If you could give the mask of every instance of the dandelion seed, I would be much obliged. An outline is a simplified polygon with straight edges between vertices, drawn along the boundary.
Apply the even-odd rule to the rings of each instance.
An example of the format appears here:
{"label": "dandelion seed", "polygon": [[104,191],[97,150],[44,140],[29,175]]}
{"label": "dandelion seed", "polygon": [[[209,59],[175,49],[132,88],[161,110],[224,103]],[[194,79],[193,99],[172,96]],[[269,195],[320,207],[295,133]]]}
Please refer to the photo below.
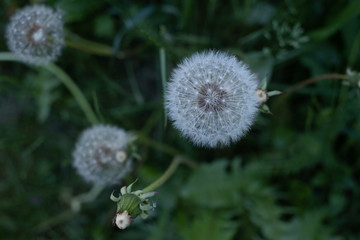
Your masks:
{"label": "dandelion seed", "polygon": [[62,11],[53,9],[42,5],[35,5],[31,6],[28,6],[18,11],[11,17],[10,22],[7,27],[6,33],[7,43],[10,50],[19,56],[20,60],[26,63],[34,65],[39,65],[46,64],[52,61],[55,61],[60,54],[64,43],[63,19],[63,15]]}
{"label": "dandelion seed", "polygon": [[257,82],[254,75],[249,71],[246,65],[239,61],[234,57],[222,52],[208,51],[207,52],[197,53],[190,57],[185,59],[173,72],[167,87],[167,91],[165,97],[165,107],[174,125],[184,136],[188,138],[196,145],[208,147],[213,147],[229,145],[231,141],[235,141],[242,137],[248,130],[253,122],[260,103],[255,93],[257,86]]}
{"label": "dandelion seed", "polygon": [[76,145],[75,151],[73,153],[73,159],[74,157],[73,165],[81,176],[88,182],[94,183],[115,184],[119,183],[132,169],[132,160],[126,152],[128,145],[131,141],[132,138],[123,130],[116,127],[105,125],[97,125],[83,131]]}

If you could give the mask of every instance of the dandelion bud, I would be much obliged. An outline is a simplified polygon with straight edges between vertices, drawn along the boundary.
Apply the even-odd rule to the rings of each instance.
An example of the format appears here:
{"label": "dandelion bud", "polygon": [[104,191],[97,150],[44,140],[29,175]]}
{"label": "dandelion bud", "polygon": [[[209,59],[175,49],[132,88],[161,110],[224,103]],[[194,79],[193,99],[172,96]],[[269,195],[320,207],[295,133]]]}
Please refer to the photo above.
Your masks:
{"label": "dandelion bud", "polygon": [[141,190],[132,191],[132,187],[135,182],[134,182],[128,186],[123,186],[120,191],[119,197],[115,197],[112,192],[110,198],[112,201],[117,203],[117,212],[113,220],[113,225],[116,225],[118,228],[123,230],[129,226],[133,219],[140,215],[144,219],[148,217],[148,211],[155,208],[153,205],[151,205],[148,199],[156,194],[156,192],[145,192]]}
{"label": "dandelion bud", "polygon": [[45,64],[56,59],[60,54],[64,40],[62,12],[59,10],[54,10],[48,7],[41,5],[34,5],[32,6],[28,6],[16,12],[11,18],[6,31],[6,36],[9,49],[16,54],[17,54],[22,61],[29,64],[38,65]]}
{"label": "dandelion bud", "polygon": [[73,153],[73,159],[74,157],[73,165],[81,176],[88,182],[94,183],[115,184],[119,183],[132,169],[132,160],[127,153],[129,144],[133,138],[123,130],[116,127],[105,125],[96,125],[84,131],[77,142],[75,150]]}
{"label": "dandelion bud", "polygon": [[229,145],[230,141],[235,141],[242,137],[248,130],[254,121],[255,116],[258,111],[259,101],[255,93],[258,85],[254,75],[249,71],[246,65],[234,57],[222,52],[206,51],[208,52],[197,53],[190,57],[185,59],[173,72],[165,94],[166,108],[170,119],[174,121],[174,126],[186,137],[199,146],[213,147]]}

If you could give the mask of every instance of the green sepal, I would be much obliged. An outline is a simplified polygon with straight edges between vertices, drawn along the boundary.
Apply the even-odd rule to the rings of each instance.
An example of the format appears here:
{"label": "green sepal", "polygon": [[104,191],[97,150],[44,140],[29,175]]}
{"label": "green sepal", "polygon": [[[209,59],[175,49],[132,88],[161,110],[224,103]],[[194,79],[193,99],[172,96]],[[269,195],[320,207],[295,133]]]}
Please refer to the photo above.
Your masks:
{"label": "green sepal", "polygon": [[265,104],[263,105],[258,109],[262,112],[268,114],[272,114],[272,113],[269,108],[268,105]]}
{"label": "green sepal", "polygon": [[141,212],[140,216],[142,219],[146,219],[147,218],[149,214],[145,211]]}
{"label": "green sepal", "polygon": [[115,197],[114,194],[114,190],[110,196],[110,199],[115,202],[116,202],[120,201],[121,197],[121,194],[119,197]]}
{"label": "green sepal", "polygon": [[128,187],[124,186],[120,189],[120,191],[121,195],[125,195],[127,192],[126,188]]}
{"label": "green sepal", "polygon": [[130,217],[136,218],[141,212],[140,205],[142,201],[141,200],[139,197],[133,194],[124,194],[121,199],[117,204],[117,212],[121,212],[126,211],[132,216]]}
{"label": "green sepal", "polygon": [[267,80],[265,76],[260,82],[259,88],[263,90],[266,90],[267,86]]}
{"label": "green sepal", "polygon": [[153,208],[150,204],[150,203],[146,204],[140,204],[140,209],[143,211],[147,211],[152,209]]}
{"label": "green sepal", "polygon": [[274,91],[271,91],[267,93],[268,97],[270,97],[282,94],[282,92],[277,90],[272,90]]}
{"label": "green sepal", "polygon": [[136,183],[138,179],[137,179],[127,187],[126,191],[127,193],[131,193],[132,188],[133,184],[135,184]]}
{"label": "green sepal", "polygon": [[141,197],[142,199],[146,199],[153,196],[157,194],[157,192],[145,192],[143,193],[142,193],[138,196]]}

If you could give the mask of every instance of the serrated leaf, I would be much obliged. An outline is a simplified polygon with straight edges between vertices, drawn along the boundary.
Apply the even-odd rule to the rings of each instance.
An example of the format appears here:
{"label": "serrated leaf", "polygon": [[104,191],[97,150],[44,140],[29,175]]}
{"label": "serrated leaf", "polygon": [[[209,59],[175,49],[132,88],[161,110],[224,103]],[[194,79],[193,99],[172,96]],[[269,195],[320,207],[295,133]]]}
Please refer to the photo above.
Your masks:
{"label": "serrated leaf", "polygon": [[232,214],[221,212],[203,211],[201,215],[196,217],[191,223],[182,227],[181,232],[184,240],[193,240],[195,239],[198,240],[228,240],[233,239],[237,228],[239,224],[235,221],[231,221]]}
{"label": "serrated leaf", "polygon": [[238,184],[235,177],[226,172],[226,168],[229,163],[225,160],[219,160],[210,164],[204,164],[200,167],[193,173],[184,187],[181,192],[182,196],[202,206],[214,208],[219,207],[232,206],[237,204],[240,199],[240,196],[237,187]]}

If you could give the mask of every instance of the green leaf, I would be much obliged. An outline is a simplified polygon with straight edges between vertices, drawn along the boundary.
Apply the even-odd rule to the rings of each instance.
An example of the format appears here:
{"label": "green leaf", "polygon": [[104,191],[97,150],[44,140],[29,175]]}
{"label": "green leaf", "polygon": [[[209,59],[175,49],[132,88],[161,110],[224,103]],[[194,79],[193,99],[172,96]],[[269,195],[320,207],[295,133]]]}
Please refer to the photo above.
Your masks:
{"label": "green leaf", "polygon": [[54,77],[50,74],[43,70],[40,70],[38,75],[29,74],[29,79],[30,83],[33,87],[34,94],[38,107],[38,113],[37,117],[39,122],[43,122],[47,119],[49,115],[51,110],[51,106],[54,101],[59,98],[59,94],[56,92],[56,88],[60,85],[60,81]]}
{"label": "green leaf", "polygon": [[109,38],[113,36],[115,31],[115,23],[111,16],[109,15],[102,15],[95,19],[95,26],[94,28],[95,34],[101,37],[109,37]]}
{"label": "green leaf", "polygon": [[294,218],[288,225],[286,233],[282,236],[276,239],[281,240],[286,240],[290,239],[295,240],[311,239],[324,240],[340,240],[344,238],[338,237],[333,235],[333,229],[328,225],[324,223],[326,215],[326,211],[327,210],[323,209],[308,211],[302,216]]}
{"label": "green leaf", "polygon": [[213,208],[222,207],[227,207],[236,205],[240,200],[240,196],[237,190],[237,186],[238,184],[234,176],[227,173],[226,170],[228,163],[226,160],[219,160],[210,164],[204,164],[197,169],[190,177],[188,181],[185,185],[181,192],[183,197],[192,201],[202,206],[207,207]]}
{"label": "green leaf", "polygon": [[309,34],[311,39],[318,40],[323,40],[327,38],[333,34],[338,30],[351,19],[354,18],[360,14],[360,1],[353,1],[347,5],[343,9],[339,10],[337,15],[336,16],[332,16],[330,21],[329,22],[325,27],[315,31]]}
{"label": "green leaf", "polygon": [[182,226],[181,232],[184,240],[220,240],[218,239],[224,240],[228,240],[233,239],[237,228],[239,224],[236,222],[231,220],[232,215],[225,212],[205,211],[198,214],[201,214],[195,218],[192,222],[186,225]]}

